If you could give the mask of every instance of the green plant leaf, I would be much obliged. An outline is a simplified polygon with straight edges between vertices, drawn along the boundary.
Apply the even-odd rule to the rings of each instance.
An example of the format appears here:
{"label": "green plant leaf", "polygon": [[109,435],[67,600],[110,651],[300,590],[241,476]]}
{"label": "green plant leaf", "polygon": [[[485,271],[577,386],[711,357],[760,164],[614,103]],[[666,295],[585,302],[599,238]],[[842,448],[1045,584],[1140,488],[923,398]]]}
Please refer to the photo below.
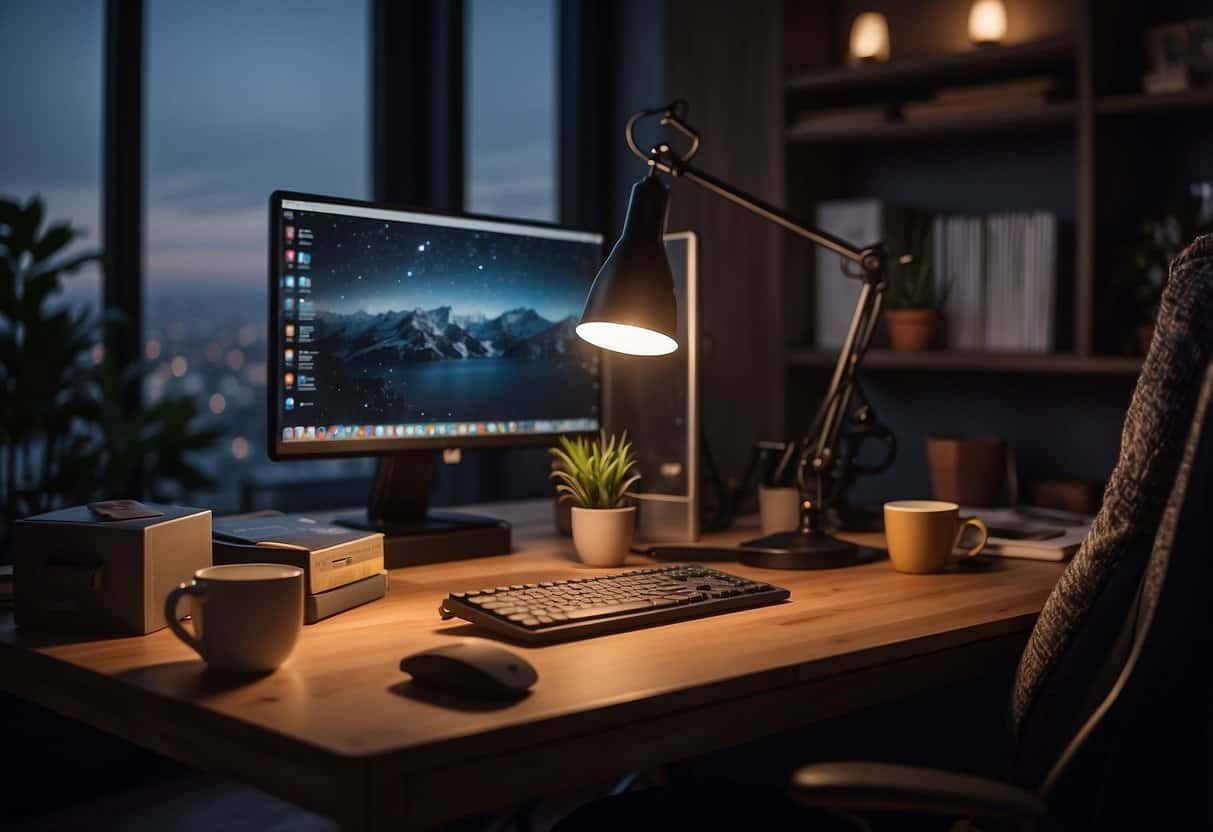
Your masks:
{"label": "green plant leaf", "polygon": [[568,501],[585,508],[617,508],[627,503],[629,488],[641,478],[634,471],[636,461],[625,435],[609,437],[602,431],[596,439],[562,436],[556,447],[549,450],[554,462],[550,477],[556,481],[556,491],[561,500]]}

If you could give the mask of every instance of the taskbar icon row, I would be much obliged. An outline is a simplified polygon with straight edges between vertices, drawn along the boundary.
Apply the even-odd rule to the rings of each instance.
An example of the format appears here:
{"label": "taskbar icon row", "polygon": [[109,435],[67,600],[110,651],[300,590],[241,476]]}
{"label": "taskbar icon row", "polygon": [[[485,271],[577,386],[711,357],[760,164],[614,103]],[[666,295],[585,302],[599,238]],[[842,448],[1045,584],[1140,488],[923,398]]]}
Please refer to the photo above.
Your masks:
{"label": "taskbar icon row", "polygon": [[297,441],[458,437],[490,435],[537,434],[583,432],[598,430],[598,420],[591,418],[574,419],[480,422],[424,423],[380,425],[291,426],[282,428],[282,441]]}

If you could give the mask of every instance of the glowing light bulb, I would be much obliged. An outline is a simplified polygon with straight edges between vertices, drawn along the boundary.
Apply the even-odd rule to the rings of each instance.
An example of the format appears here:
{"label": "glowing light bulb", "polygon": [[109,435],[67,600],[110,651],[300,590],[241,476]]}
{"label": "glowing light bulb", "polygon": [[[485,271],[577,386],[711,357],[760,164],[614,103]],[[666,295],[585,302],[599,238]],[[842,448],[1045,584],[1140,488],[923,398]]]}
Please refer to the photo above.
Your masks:
{"label": "glowing light bulb", "polygon": [[576,328],[577,335],[592,345],[605,349],[626,354],[650,356],[664,355],[674,352],[677,348],[677,342],[668,336],[658,332],[640,327],[606,322],[587,322],[579,324]]}
{"label": "glowing light bulb", "polygon": [[1003,0],[975,0],[971,6],[968,23],[969,37],[974,44],[997,44],[1005,39],[1007,30],[1007,17],[1006,8]]}
{"label": "glowing light bulb", "polygon": [[852,24],[850,36],[850,55],[852,63],[875,61],[888,61],[890,57],[889,32],[887,20],[883,14],[878,12],[865,12],[858,15]]}

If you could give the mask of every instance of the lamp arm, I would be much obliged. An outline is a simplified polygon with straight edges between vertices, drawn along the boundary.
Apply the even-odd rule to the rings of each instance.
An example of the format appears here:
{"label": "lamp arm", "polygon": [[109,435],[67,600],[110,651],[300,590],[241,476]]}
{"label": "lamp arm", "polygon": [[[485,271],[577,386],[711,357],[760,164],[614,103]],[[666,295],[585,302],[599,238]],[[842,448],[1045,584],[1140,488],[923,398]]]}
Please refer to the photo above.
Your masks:
{"label": "lamp arm", "polygon": [[[700,134],[685,119],[688,104],[680,99],[665,107],[639,111],[629,118],[625,130],[626,139],[630,150],[649,165],[650,173],[659,172],[689,180],[746,209],[753,213],[845,258],[866,267],[865,262],[875,252],[872,247],[860,248],[823,230],[805,225],[781,210],[747,193],[692,165],[691,160],[698,152],[700,145]],[[635,135],[636,126],[643,119],[660,116],[660,124],[672,128],[691,142],[690,148],[679,156],[666,142],[656,145],[647,153],[641,150]]]}
{"label": "lamp arm", "polygon": [[[802,440],[802,448],[798,463],[797,484],[803,496],[812,493],[814,505],[805,507],[815,511],[821,511],[827,508],[835,495],[826,495],[825,475],[833,462],[833,453],[856,387],[855,374],[874,335],[883,301],[884,281],[876,275],[871,275],[864,282],[843,346],[839,353],[830,385],[812,424]],[[814,476],[814,488],[810,489],[808,481],[810,470]]]}
{"label": "lamp arm", "polygon": [[[860,274],[844,273],[862,280],[860,294],[826,394],[810,427],[802,439],[797,469],[797,483],[803,499],[803,525],[807,529],[817,513],[829,507],[837,494],[827,494],[826,477],[834,461],[835,446],[849,410],[854,387],[854,376],[870,344],[878,322],[886,286],[884,248],[878,245],[860,248],[827,232],[801,223],[783,211],[732,186],[687,162],[698,148],[698,135],[668,109],[662,119],[695,140],[691,150],[680,158],[665,144],[655,147],[648,157],[651,171],[660,171],[692,182],[803,238],[860,266]],[[811,488],[807,478],[811,472],[814,480]]]}
{"label": "lamp arm", "polygon": [[797,221],[781,210],[733,187],[713,176],[691,165],[683,165],[671,170],[672,175],[680,176],[712,192],[789,231],[837,254],[849,261],[861,264],[872,249],[858,248],[843,240],[822,230],[805,225]]}
{"label": "lamp arm", "polygon": [[[827,494],[826,477],[836,473],[835,482],[845,479],[850,459],[840,465],[834,457],[841,430],[848,417],[851,401],[856,388],[855,375],[872,340],[879,318],[886,286],[886,254],[882,245],[858,247],[821,229],[803,224],[780,209],[742,191],[691,164],[700,147],[700,134],[684,119],[688,108],[685,101],[677,100],[665,107],[641,111],[631,116],[626,127],[626,138],[630,151],[647,162],[650,177],[658,172],[688,180],[772,223],[844,258],[843,272],[849,277],[863,280],[860,294],[826,394],[810,427],[798,444],[799,454],[796,478],[802,500],[801,533],[815,533],[816,518],[838,498],[841,485]],[[671,128],[691,143],[680,155],[668,143],[660,142],[645,153],[636,140],[635,130],[639,121],[657,116],[662,126]],[[864,423],[872,421],[870,407],[862,405]],[[845,268],[847,262],[859,265],[858,273]],[[811,490],[807,481],[811,471],[816,486]]]}

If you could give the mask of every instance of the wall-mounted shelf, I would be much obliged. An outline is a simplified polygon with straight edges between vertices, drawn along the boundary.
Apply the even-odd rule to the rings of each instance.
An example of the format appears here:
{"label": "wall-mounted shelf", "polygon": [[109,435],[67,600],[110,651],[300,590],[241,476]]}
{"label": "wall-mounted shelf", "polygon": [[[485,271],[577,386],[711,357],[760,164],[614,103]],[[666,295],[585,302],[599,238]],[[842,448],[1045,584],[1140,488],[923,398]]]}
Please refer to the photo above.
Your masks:
{"label": "wall-mounted shelf", "polygon": [[1055,125],[1063,126],[1074,125],[1075,109],[1073,102],[1035,104],[1002,109],[910,120],[889,120],[883,123],[850,125],[836,123],[814,124],[809,121],[790,126],[785,133],[789,142],[822,143],[845,141],[891,142],[952,135],[964,136],[995,132],[1004,134],[1019,131],[1027,131]]}
{"label": "wall-mounted shelf", "polygon": [[[941,351],[906,353],[873,348],[865,357],[863,368],[874,370],[957,371],[1015,373],[1044,373],[1068,375],[1114,375],[1135,376],[1141,371],[1141,358],[1114,356],[1081,356],[1074,354],[1025,354]],[[837,351],[806,348],[793,348],[785,352],[785,362],[788,367],[833,367],[837,359]]]}
{"label": "wall-mounted shelf", "polygon": [[1213,88],[1202,88],[1179,92],[1152,95],[1144,94],[1134,94],[1100,97],[1095,100],[1096,113],[1110,115],[1131,115],[1153,113],[1200,111],[1213,111]]}
{"label": "wall-mounted shelf", "polygon": [[1074,41],[1069,38],[1057,38],[1010,46],[981,47],[957,54],[906,59],[855,67],[836,67],[789,77],[785,83],[786,92],[793,93],[832,94],[923,84],[940,85],[950,82],[972,83],[974,79],[998,75],[1023,74],[1056,66],[1072,60],[1075,52]]}

